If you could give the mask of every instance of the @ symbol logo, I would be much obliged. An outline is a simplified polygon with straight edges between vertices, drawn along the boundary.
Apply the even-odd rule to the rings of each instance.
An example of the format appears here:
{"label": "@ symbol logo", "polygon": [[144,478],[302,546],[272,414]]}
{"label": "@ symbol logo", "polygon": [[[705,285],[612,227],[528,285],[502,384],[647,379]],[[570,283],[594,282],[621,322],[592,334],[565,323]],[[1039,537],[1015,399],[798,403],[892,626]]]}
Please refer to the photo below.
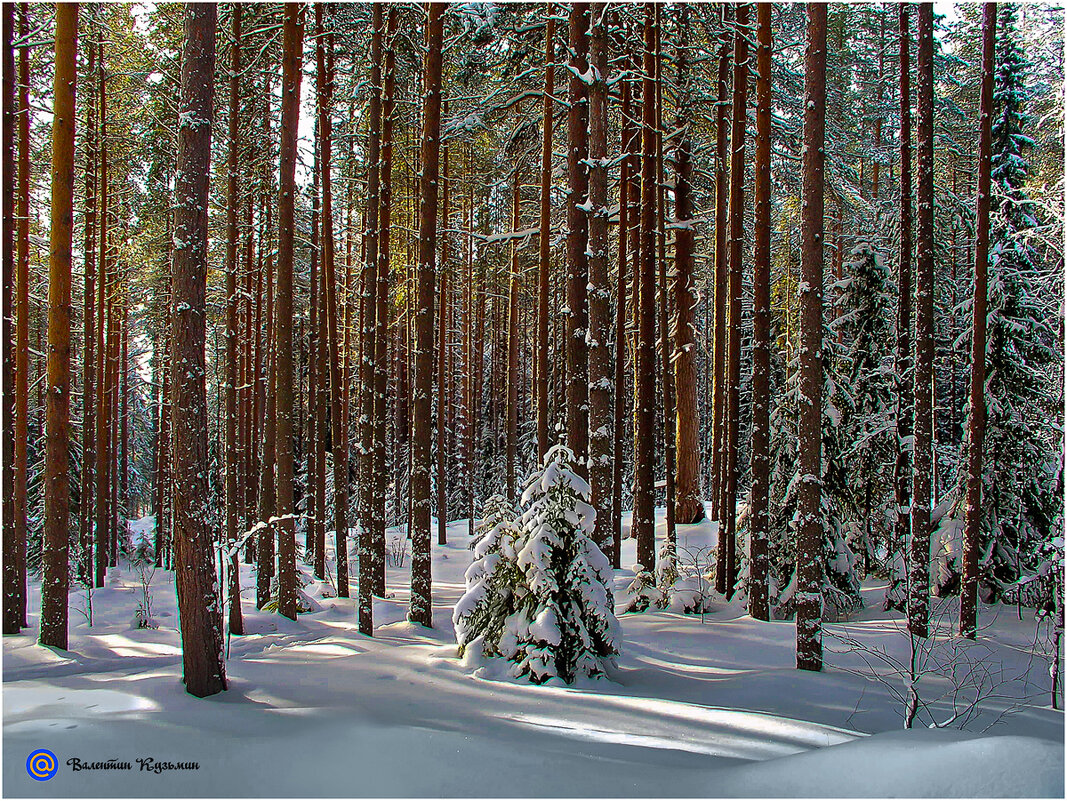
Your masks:
{"label": "@ symbol logo", "polygon": [[46,781],[52,778],[55,774],[58,768],[57,759],[52,751],[45,749],[38,749],[29,755],[26,762],[26,766],[28,774],[37,781]]}

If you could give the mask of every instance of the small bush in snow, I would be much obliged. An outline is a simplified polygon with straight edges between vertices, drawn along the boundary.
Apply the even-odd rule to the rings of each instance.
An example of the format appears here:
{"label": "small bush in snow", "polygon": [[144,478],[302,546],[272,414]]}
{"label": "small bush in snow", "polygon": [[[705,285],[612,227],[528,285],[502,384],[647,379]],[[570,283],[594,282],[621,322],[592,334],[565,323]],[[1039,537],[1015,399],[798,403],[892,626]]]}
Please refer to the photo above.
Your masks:
{"label": "small bush in snow", "polygon": [[482,656],[499,656],[513,663],[511,673],[541,683],[557,677],[568,684],[581,677],[596,677],[608,674],[618,653],[619,627],[613,612],[609,562],[591,538],[596,511],[587,503],[590,493],[589,485],[572,471],[573,454],[563,446],[555,446],[545,455],[544,466],[527,480],[522,498],[523,512],[518,520],[510,523],[503,515],[482,537],[475,549],[475,561],[466,574],[468,589],[455,608],[454,619],[461,653],[480,647]]}

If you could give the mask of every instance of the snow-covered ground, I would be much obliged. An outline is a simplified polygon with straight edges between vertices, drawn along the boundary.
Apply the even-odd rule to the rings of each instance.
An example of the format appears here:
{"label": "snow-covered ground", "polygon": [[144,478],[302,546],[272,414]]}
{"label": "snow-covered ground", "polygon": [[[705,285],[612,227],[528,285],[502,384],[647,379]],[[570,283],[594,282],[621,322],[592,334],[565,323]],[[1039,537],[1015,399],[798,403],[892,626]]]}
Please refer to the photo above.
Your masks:
{"label": "snow-covered ground", "polygon": [[[1036,651],[1033,613],[983,609],[984,665],[994,671],[996,696],[967,733],[951,729],[901,731],[901,711],[888,686],[856,674],[871,652],[850,652],[832,633],[843,631],[863,646],[901,657],[908,651],[897,614],[881,612],[881,585],[865,584],[867,607],[845,626],[829,626],[825,671],[815,674],[794,669],[794,627],[789,621],[754,622],[737,603],[718,602],[704,618],[665,611],[622,615],[623,649],[616,678],[572,688],[513,682],[492,669],[473,672],[458,660],[450,615],[470,560],[466,520],[448,528],[449,545],[434,548],[434,629],[405,623],[410,562],[388,569],[388,598],[375,603],[375,638],[357,634],[354,599],[336,599],[331,585],[313,582],[304,589],[319,608],[294,622],[254,609],[254,575],[243,565],[245,635],[229,640],[228,692],[201,701],[183,692],[173,575],[158,570],[150,585],[156,629],[137,629],[133,622],[141,597],[140,576],[125,565],[92,597],[96,624],[90,629],[77,608],[84,605],[82,592],[72,592],[70,652],[57,652],[36,645],[39,586],[31,586],[29,630],[3,639],[3,793],[9,796],[949,796],[1064,796],[1064,717],[1049,707],[1047,661]],[[55,752],[60,770],[46,783],[28,777],[25,758],[38,747]],[[680,527],[680,540],[692,549],[713,542],[714,527]],[[199,770],[141,771],[138,757],[167,762],[197,762]],[[67,760],[128,762],[132,769],[73,770]],[[617,597],[634,574],[616,571]],[[624,541],[623,564],[635,562],[633,541]],[[933,711],[947,718],[949,706],[944,700]],[[132,523],[137,532],[152,526],[147,519]]]}

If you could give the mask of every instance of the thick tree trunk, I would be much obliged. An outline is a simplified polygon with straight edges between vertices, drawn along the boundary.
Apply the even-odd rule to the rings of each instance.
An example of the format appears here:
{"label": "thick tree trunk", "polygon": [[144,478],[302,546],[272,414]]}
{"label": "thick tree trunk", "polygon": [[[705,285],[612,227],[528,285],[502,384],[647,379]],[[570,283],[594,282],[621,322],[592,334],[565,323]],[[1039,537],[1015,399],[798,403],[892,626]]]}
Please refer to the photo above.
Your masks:
{"label": "thick tree trunk", "polygon": [[990,235],[989,227],[991,171],[991,123],[993,112],[994,59],[997,3],[985,3],[983,7],[983,43],[976,231],[975,276],[973,303],[970,393],[970,417],[968,423],[966,514],[963,554],[963,577],[960,602],[960,630],[962,635],[971,639],[976,638],[977,622],[978,557],[981,514],[983,451],[986,423],[985,381],[987,293],[987,277]]}
{"label": "thick tree trunk", "polygon": [[178,171],[176,185],[175,242],[171,298],[172,336],[171,382],[174,420],[174,506],[175,566],[182,639],[186,691],[201,698],[225,690],[227,685],[222,652],[222,614],[214,565],[207,480],[204,467],[207,463],[207,418],[204,363],[208,216],[208,191],[215,60],[216,7],[209,4],[191,4],[185,8],[185,44],[182,67],[182,123],[179,129]]}
{"label": "thick tree trunk", "polygon": [[[287,3],[285,11],[283,58],[282,111],[280,155],[279,239],[275,315],[275,356],[277,393],[276,408],[276,515],[278,519],[278,612],[295,621],[297,614],[297,594],[294,489],[293,428],[294,409],[293,340],[293,260],[296,145],[299,114],[304,7]],[[338,532],[338,569],[340,574],[342,533]],[[345,587],[339,580],[338,593]]]}
{"label": "thick tree trunk", "polygon": [[[231,8],[232,20],[232,35],[229,90],[228,151],[226,315],[225,463],[225,510],[227,546],[232,548],[240,535],[240,509],[242,497],[238,485],[237,420],[237,387],[239,382],[237,353],[238,318],[237,274],[238,270],[238,188],[239,150],[241,146],[239,123],[241,56],[241,3],[233,3]],[[238,556],[236,549],[230,558],[228,572],[229,630],[231,634],[244,634],[240,600],[240,577]]]}
{"label": "thick tree trunk", "polygon": [[755,214],[753,284],[752,403],[750,528],[749,613],[754,618],[768,621],[768,568],[770,440],[769,420],[770,392],[770,307],[771,261],[770,245],[771,193],[771,79],[772,57],[771,5],[763,3],[757,6],[757,91],[755,175]]}
{"label": "thick tree trunk", "polygon": [[[680,101],[677,127],[685,132],[675,156],[675,247],[673,351],[672,355],[676,401],[676,414],[669,424],[674,425],[677,455],[675,522],[690,524],[700,521],[705,515],[701,492],[700,463],[700,412],[697,397],[697,351],[695,317],[697,298],[693,261],[694,237],[691,220],[693,213],[690,191],[692,179],[692,146],[688,134],[689,118],[688,37],[679,44],[677,56],[678,81],[683,95]],[[683,32],[688,30],[688,7],[683,6],[680,25]]]}
{"label": "thick tree trunk", "polygon": [[424,89],[418,248],[416,329],[413,386],[412,470],[411,475],[412,519],[412,560],[411,597],[408,617],[412,621],[428,627],[432,627],[430,516],[430,460],[431,414],[430,393],[432,385],[434,308],[442,78],[443,3],[430,3],[427,27],[427,48],[424,69]]}
{"label": "thick tree trunk", "polygon": [[588,476],[588,346],[587,342],[588,310],[587,286],[589,282],[588,265],[588,215],[583,204],[587,204],[588,176],[586,161],[588,153],[588,107],[587,86],[580,76],[587,72],[589,13],[589,3],[572,3],[569,16],[570,77],[569,82],[568,136],[567,259],[567,299],[566,334],[567,384],[567,445],[574,452],[576,471],[584,477]]}
{"label": "thick tree trunk", "polygon": [[928,625],[932,449],[933,430],[932,423],[933,402],[932,393],[934,343],[933,337],[934,281],[934,223],[933,12],[932,3],[921,3],[918,8],[917,107],[918,122],[917,145],[918,150],[914,368],[914,438],[911,517],[911,541],[909,551],[908,580],[909,587],[908,630],[916,636],[926,637]]}
{"label": "thick tree trunk", "polygon": [[802,181],[800,320],[800,392],[802,400],[799,421],[799,439],[801,483],[799,493],[799,517],[797,525],[795,606],[797,642],[796,658],[798,669],[822,670],[822,643],[823,527],[821,511],[822,348],[823,342],[822,302],[823,298],[824,162],[826,47],[826,4],[809,3],[807,7],[807,48],[805,60],[805,97],[803,166]]}
{"label": "thick tree trunk", "polygon": [[70,417],[71,287],[73,218],[76,64],[78,4],[60,4],[56,11],[54,89],[53,100],[50,258],[49,262],[46,442],[43,484],[44,508],[40,635],[40,644],[66,650],[68,617],[69,485]]}
{"label": "thick tree trunk", "polygon": [[655,567],[654,463],[655,425],[655,334],[656,316],[655,293],[656,261],[655,257],[656,243],[655,231],[657,190],[655,176],[656,137],[655,130],[655,89],[654,84],[656,35],[653,4],[645,4],[642,109],[641,200],[640,221],[640,266],[634,275],[639,287],[637,308],[638,328],[635,399],[635,471],[632,534],[637,540],[637,561],[646,571],[653,572]]}

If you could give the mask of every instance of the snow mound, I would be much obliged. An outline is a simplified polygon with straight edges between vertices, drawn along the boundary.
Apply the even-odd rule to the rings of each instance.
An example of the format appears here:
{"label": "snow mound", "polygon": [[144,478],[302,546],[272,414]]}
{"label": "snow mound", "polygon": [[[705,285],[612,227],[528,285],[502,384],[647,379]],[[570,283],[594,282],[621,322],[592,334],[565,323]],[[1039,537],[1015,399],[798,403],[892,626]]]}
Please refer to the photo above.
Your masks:
{"label": "snow mound", "polygon": [[920,730],[883,733],[835,746],[724,771],[715,792],[731,796],[824,797],[1064,797],[1064,746],[1044,739],[1020,736],[977,736],[955,730]]}

